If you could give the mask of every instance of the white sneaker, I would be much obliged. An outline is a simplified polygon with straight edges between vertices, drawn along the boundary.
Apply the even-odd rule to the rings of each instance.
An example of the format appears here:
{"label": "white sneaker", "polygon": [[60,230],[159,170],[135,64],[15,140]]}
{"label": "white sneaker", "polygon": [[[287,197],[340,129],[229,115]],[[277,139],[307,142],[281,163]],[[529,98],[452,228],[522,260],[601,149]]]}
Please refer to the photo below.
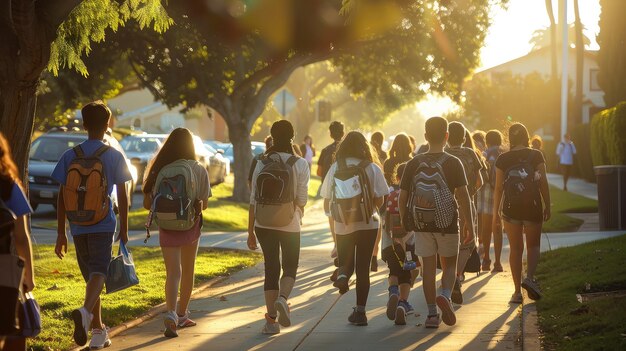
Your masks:
{"label": "white sneaker", "polygon": [[111,341],[108,335],[108,329],[105,325],[103,329],[92,329],[92,338],[90,343],[89,348],[93,350],[97,350],[105,348],[111,346]]}
{"label": "white sneaker", "polygon": [[165,329],[164,334],[164,336],[169,338],[178,337],[177,329],[178,321],[178,317],[175,311],[169,311],[165,313],[164,322]]}
{"label": "white sneaker", "polygon": [[280,325],[284,327],[288,327],[291,325],[290,316],[290,312],[289,307],[286,301],[283,297],[279,297],[275,302],[274,306],[278,312],[278,321]]}
{"label": "white sneaker", "polygon": [[276,334],[280,333],[280,326],[278,322],[274,319],[270,318],[266,312],[265,316],[265,320],[266,322],[262,330],[262,333],[271,335],[272,334]]}
{"label": "white sneaker", "polygon": [[87,345],[87,339],[88,335],[89,327],[93,318],[93,315],[85,309],[84,305],[82,308],[76,309],[72,311],[71,316],[74,322],[74,332],[73,336],[75,343],[81,347]]}

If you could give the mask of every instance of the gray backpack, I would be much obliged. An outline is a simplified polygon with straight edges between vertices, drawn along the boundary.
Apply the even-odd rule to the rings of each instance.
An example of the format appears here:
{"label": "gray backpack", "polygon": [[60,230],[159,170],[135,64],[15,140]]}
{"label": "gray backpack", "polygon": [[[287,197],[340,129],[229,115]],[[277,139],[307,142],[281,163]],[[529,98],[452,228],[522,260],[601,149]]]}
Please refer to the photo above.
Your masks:
{"label": "gray backpack", "polygon": [[290,224],[294,217],[296,206],[295,202],[296,198],[297,184],[294,166],[300,157],[294,156],[289,157],[285,162],[277,152],[272,152],[260,158],[261,169],[256,179],[255,185],[255,219],[260,225],[270,227],[284,227]]}
{"label": "gray backpack", "polygon": [[195,161],[182,159],[173,162],[162,168],[158,173],[153,192],[153,201],[151,211],[152,218],[157,224],[162,229],[178,231],[183,231],[191,229],[195,224],[197,216],[195,205],[198,194],[197,182],[193,168]]}
{"label": "gray backpack", "polygon": [[441,232],[451,225],[456,216],[457,207],[455,199],[447,184],[444,172],[442,166],[451,155],[444,153],[436,159],[431,154],[422,154],[415,157],[419,164],[413,177],[411,194],[409,200],[409,214],[412,218],[409,224],[414,226],[406,229],[410,231],[429,232]]}

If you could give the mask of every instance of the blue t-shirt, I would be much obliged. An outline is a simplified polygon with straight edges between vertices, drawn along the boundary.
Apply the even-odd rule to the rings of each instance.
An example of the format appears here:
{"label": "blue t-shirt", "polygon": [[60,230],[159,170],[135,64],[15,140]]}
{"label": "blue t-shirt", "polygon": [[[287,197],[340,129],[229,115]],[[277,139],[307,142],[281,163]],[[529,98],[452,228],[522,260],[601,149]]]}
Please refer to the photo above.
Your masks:
{"label": "blue t-shirt", "polygon": [[8,208],[18,217],[32,213],[33,211],[25,195],[20,187],[15,183],[12,185],[11,195],[8,200],[5,200],[4,202],[7,208]]}
{"label": "blue t-shirt", "polygon": [[[104,171],[107,181],[107,194],[111,196],[114,184],[123,184],[128,181],[133,180],[125,159],[121,153],[113,148],[109,148],[100,158],[103,164]],[[96,224],[88,226],[77,225],[70,223],[70,231],[72,235],[78,235],[92,233],[114,233],[116,225],[116,218],[111,203],[110,208],[107,216],[103,220]],[[76,156],[74,149],[68,149],[62,156],[50,176],[62,185],[65,185],[67,172],[71,162]],[[105,145],[101,140],[91,140],[91,139],[79,144],[85,155],[93,155],[101,146]]]}

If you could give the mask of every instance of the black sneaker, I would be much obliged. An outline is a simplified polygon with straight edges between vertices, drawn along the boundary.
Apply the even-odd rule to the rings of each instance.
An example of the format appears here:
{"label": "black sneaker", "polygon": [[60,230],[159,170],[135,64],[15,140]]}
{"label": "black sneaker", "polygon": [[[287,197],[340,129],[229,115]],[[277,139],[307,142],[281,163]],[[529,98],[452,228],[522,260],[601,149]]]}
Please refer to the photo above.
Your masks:
{"label": "black sneaker", "polygon": [[523,280],[523,281],[521,285],[526,291],[530,299],[535,300],[539,300],[542,296],[540,288],[537,282],[527,277]]}
{"label": "black sneaker", "polygon": [[348,279],[347,277],[339,277],[333,284],[333,286],[339,289],[339,293],[343,295],[344,294],[349,290],[349,286]]}
{"label": "black sneaker", "polygon": [[457,280],[455,283],[451,293],[451,301],[456,304],[460,305],[463,304],[463,296],[461,290],[461,283]]}
{"label": "black sneaker", "polygon": [[356,308],[354,306],[352,314],[349,316],[348,321],[352,324],[358,326],[367,326],[368,324],[367,318],[365,312],[358,312]]}

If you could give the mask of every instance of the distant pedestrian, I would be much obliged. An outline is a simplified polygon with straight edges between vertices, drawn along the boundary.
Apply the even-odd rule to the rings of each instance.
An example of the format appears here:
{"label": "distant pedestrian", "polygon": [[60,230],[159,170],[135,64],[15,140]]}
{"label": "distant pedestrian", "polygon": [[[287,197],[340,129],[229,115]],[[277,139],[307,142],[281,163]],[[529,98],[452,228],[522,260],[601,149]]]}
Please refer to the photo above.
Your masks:
{"label": "distant pedestrian", "polygon": [[484,131],[480,130],[475,130],[471,135],[472,138],[477,149],[482,153],[486,150],[486,143],[485,138],[486,134]]}
{"label": "distant pedestrian", "polygon": [[384,134],[380,131],[376,131],[371,135],[370,142],[372,146],[376,152],[377,158],[381,165],[386,161],[388,157],[387,153],[383,149],[383,145],[385,138]]}
{"label": "distant pedestrian", "polygon": [[[458,158],[462,163],[467,183],[467,188],[471,202],[472,215],[468,217],[460,216],[459,226],[461,234],[459,240],[462,242],[465,237],[469,236],[469,232],[475,233],[475,223],[474,221],[476,212],[474,199],[477,192],[483,185],[483,181],[482,174],[483,164],[473,147],[474,147],[471,137],[462,123],[457,121],[452,121],[448,126],[449,133],[448,146],[444,151]],[[475,239],[467,243],[460,242],[459,251],[456,268],[457,270],[457,278],[454,285],[451,297],[451,301],[456,304],[463,304],[463,296],[461,291],[464,269],[472,253],[476,248]]]}
{"label": "distant pedestrian", "polygon": [[[335,161],[335,155],[339,145],[344,136],[344,124],[338,121],[334,121],[330,123],[329,130],[330,136],[333,140],[333,142],[324,148],[321,152],[318,160],[317,175],[321,178],[322,184],[331,166]],[[336,267],[338,264],[336,259],[337,255],[336,242],[336,237],[334,229],[334,220],[328,215],[329,227],[333,239],[334,245],[333,249],[331,251],[331,258],[334,259]],[[338,269],[335,269],[330,278],[333,283],[336,279],[338,273]],[[322,186],[320,185],[318,191],[318,195],[321,195]]]}
{"label": "distant pedestrian", "polygon": [[389,158],[383,163],[383,167],[385,178],[388,184],[398,184],[395,179],[397,168],[400,164],[408,162],[412,157],[413,148],[409,138],[406,133],[400,133],[395,136],[389,152]]}
{"label": "distant pedestrian", "polygon": [[[494,195],[494,209],[493,224],[494,228],[502,219],[510,246],[509,260],[515,289],[510,301],[512,303],[522,303],[521,287],[525,289],[531,299],[536,300],[541,298],[541,291],[534,275],[539,261],[542,223],[550,219],[550,195],[546,173],[545,160],[540,152],[529,147],[529,136],[526,127],[519,123],[515,123],[509,129],[510,151],[501,154],[496,161],[496,183]],[[527,256],[527,277],[522,280],[522,259],[524,248],[524,233],[526,238]]]}
{"label": "distant pedestrian", "polygon": [[280,326],[287,327],[291,326],[290,310],[287,302],[294,286],[299,260],[301,223],[308,197],[308,187],[310,176],[310,170],[306,160],[295,155],[293,143],[294,129],[289,121],[281,120],[274,123],[271,128],[271,133],[274,143],[257,165],[253,175],[249,213],[247,246],[252,250],[257,250],[257,238],[263,253],[265,264],[264,294],[266,307],[265,324],[262,330],[263,334],[280,334]]}
{"label": "distant pedestrian", "polygon": [[[28,222],[28,217],[33,211],[22,188],[17,168],[11,156],[10,146],[4,136],[0,132],[0,206],[10,210],[16,219],[10,225],[3,220],[0,235],[0,254],[6,254],[11,252],[11,246],[15,247],[15,253],[23,259],[23,272],[21,278],[22,286],[18,288],[22,294],[31,292],[35,287],[34,267],[33,255]],[[26,350],[26,337],[0,335],[0,350]],[[10,306],[7,300],[2,301],[3,307],[0,312],[0,318],[4,321],[15,321],[15,310],[16,296]],[[3,294],[6,298],[10,294]],[[1,267],[6,270],[10,267]]]}
{"label": "distant pedestrian", "polygon": [[571,135],[567,133],[563,136],[563,141],[560,142],[557,147],[556,153],[559,157],[559,162],[563,178],[563,190],[568,192],[567,185],[571,172],[571,169],[574,163],[574,158],[577,152],[576,148],[574,144],[571,139]]}
{"label": "distant pedestrian", "polygon": [[339,290],[340,294],[347,292],[351,275],[356,269],[356,305],[348,319],[350,323],[360,326],[368,324],[365,309],[370,287],[370,264],[380,223],[380,219],[377,211],[382,206],[384,197],[388,194],[389,190],[382,171],[375,161],[374,151],[361,133],[353,131],[348,133],[340,145],[336,157],[336,162],[331,166],[322,186],[321,194],[324,199],[324,207],[327,213],[334,221],[334,228],[336,233],[339,270],[338,277],[334,284]]}
{"label": "distant pedestrian", "polygon": [[[474,241],[474,226],[469,226],[462,241],[459,236],[457,201],[463,218],[472,223],[471,199],[467,189],[467,182],[461,160],[443,151],[448,138],[448,121],[441,117],[432,117],[425,122],[425,136],[429,146],[428,152],[415,157],[407,163],[400,185],[401,190],[399,202],[400,214],[406,231],[415,231],[415,251],[423,258],[422,266],[423,288],[428,310],[425,327],[438,329],[441,319],[448,325],[455,325],[456,317],[451,301],[451,296],[456,276],[456,266],[460,240],[465,246]],[[436,258],[438,253],[441,258],[443,271],[441,295],[436,296]],[[437,307],[441,309],[442,315],[439,314]]]}
{"label": "distant pedestrian", "polygon": [[[110,199],[115,185],[117,195],[119,215],[119,238],[123,243],[128,243],[128,197],[125,183],[132,178],[125,159],[121,153],[103,142],[111,116],[111,110],[101,101],[94,101],[82,107],[83,126],[88,134],[88,139],[63,154],[50,176],[60,184],[59,195],[57,202],[57,238],[54,253],[62,260],[67,253],[66,219],[68,221],[73,239],[79,267],[86,284],[85,298],[81,307],[72,311],[71,316],[74,323],[73,340],[81,347],[87,344],[90,327],[92,336],[89,347],[98,349],[111,345],[107,327],[102,323],[100,295],[104,285],[112,255],[112,248],[117,222],[116,215],[113,209],[113,203]],[[101,173],[104,177],[96,180],[94,186],[85,188],[82,184],[81,174],[86,171],[93,174]],[[92,201],[83,201],[86,197]]]}
{"label": "distant pedestrian", "polygon": [[479,232],[482,238],[483,251],[482,252],[482,270],[488,270],[491,264],[490,251],[491,241],[493,236],[495,261],[493,266],[492,273],[502,272],[503,268],[501,262],[501,257],[503,242],[501,222],[496,224],[495,228],[493,225],[494,203],[494,191],[496,184],[496,162],[499,156],[503,153],[502,144],[503,137],[499,130],[491,130],[486,133],[485,141],[487,148],[483,153],[487,167],[487,172],[486,183],[481,189],[479,193],[478,210],[481,226]]}
{"label": "distant pedestrian", "polygon": [[302,153],[302,157],[306,160],[309,165],[310,169],[312,167],[313,159],[316,155],[316,151],[314,146],[313,143],[312,137],[310,135],[306,135],[304,139],[304,143],[300,145],[300,149]]}

